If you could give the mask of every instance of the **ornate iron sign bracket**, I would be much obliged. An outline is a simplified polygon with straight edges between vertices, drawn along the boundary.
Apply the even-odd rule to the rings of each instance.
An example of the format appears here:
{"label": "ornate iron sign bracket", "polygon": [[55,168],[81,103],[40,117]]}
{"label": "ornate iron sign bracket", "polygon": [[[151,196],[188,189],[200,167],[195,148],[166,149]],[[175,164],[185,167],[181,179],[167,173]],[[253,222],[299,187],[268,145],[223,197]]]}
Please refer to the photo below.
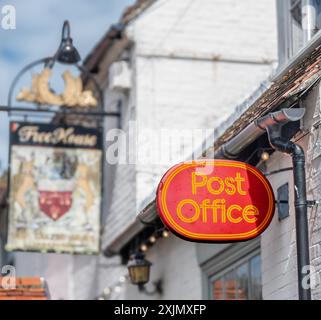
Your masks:
{"label": "ornate iron sign bracket", "polygon": [[[34,61],[23,68],[15,77],[9,89],[7,106],[0,106],[0,112],[8,112],[8,114],[15,113],[27,116],[39,114],[49,115],[51,114],[63,116],[74,115],[89,117],[119,117],[121,113],[117,111],[111,112],[104,111],[104,97],[101,89],[94,76],[82,65],[78,63],[81,59],[77,50],[73,45],[70,35],[70,26],[68,21],[65,21],[62,30],[61,42],[57,51],[52,57],[47,57]],[[79,76],[75,77],[67,69],[62,75],[65,85],[64,90],[61,94],[57,94],[49,87],[49,81],[53,68],[56,63],[71,65],[77,68],[80,74]],[[14,92],[19,81],[30,69],[43,64],[43,69],[40,73],[32,75],[32,83],[30,88],[22,88],[15,99],[33,104],[24,106],[14,106],[12,102],[14,97]],[[83,88],[83,77],[88,78],[94,88],[95,94],[90,90]]]}

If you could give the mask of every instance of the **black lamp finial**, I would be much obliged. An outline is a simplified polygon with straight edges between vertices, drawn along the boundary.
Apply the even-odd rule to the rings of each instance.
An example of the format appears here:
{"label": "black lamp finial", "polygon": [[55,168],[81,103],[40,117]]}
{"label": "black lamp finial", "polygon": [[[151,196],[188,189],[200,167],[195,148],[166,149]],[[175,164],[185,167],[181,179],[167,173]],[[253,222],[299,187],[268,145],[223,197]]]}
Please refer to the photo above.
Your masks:
{"label": "black lamp finial", "polygon": [[61,42],[60,46],[56,55],[56,60],[59,62],[67,64],[75,64],[81,60],[80,56],[77,49],[74,47],[72,39],[70,35],[70,25],[68,20],[66,20],[63,25]]}

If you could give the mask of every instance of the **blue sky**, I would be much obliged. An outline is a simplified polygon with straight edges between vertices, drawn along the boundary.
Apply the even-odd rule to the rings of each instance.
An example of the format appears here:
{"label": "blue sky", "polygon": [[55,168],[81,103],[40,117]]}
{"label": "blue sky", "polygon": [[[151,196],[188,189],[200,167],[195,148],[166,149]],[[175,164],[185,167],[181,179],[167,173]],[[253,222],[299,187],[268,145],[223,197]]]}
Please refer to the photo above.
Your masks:
{"label": "blue sky", "polygon": [[[74,43],[83,59],[86,56],[107,30],[111,24],[116,23],[125,7],[136,1],[132,0],[43,0],[0,0],[0,20],[3,16],[1,13],[1,8],[5,5],[13,5],[16,10],[16,30],[3,30],[0,26],[0,105],[6,104],[9,87],[15,75],[28,63],[44,57],[53,55],[56,50],[60,40],[61,34],[61,28],[64,20],[69,19],[71,26],[71,33]],[[0,172],[6,167],[8,155],[8,118],[5,113],[0,112],[0,159],[1,163]]]}

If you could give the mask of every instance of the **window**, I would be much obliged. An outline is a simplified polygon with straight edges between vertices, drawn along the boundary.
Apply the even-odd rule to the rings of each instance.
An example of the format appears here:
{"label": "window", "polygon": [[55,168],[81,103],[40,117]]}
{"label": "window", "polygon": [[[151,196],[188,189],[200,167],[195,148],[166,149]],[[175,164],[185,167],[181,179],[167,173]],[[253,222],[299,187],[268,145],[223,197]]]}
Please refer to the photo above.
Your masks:
{"label": "window", "polygon": [[218,276],[214,276],[211,280],[212,298],[216,300],[262,300],[261,269],[261,260],[259,254],[238,265],[233,266],[231,269]]}
{"label": "window", "polygon": [[321,30],[321,0],[277,0],[278,12],[278,21],[279,43],[279,61],[281,66],[284,64],[293,56],[306,46],[309,41]]}
{"label": "window", "polygon": [[291,36],[291,56],[298,52],[321,28],[321,0],[291,0],[290,5],[290,14]]}
{"label": "window", "polygon": [[202,271],[203,299],[213,299],[217,300],[224,299],[233,300],[262,299],[261,268],[260,236],[249,241],[230,244],[222,244],[207,246],[198,245],[198,257]]}

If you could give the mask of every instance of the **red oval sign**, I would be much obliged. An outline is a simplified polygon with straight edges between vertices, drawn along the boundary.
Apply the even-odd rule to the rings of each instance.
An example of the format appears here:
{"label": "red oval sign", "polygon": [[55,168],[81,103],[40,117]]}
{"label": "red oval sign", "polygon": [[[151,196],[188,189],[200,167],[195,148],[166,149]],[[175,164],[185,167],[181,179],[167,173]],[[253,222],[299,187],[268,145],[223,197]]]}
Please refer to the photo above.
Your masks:
{"label": "red oval sign", "polygon": [[264,231],[270,223],[275,209],[275,201],[273,191],[269,182],[261,172],[252,166],[241,162],[225,160],[201,160],[181,163],[173,167],[163,176],[157,190],[157,206],[160,217],[165,225],[173,232],[184,239],[201,242],[229,242],[249,240],[256,237]]}

